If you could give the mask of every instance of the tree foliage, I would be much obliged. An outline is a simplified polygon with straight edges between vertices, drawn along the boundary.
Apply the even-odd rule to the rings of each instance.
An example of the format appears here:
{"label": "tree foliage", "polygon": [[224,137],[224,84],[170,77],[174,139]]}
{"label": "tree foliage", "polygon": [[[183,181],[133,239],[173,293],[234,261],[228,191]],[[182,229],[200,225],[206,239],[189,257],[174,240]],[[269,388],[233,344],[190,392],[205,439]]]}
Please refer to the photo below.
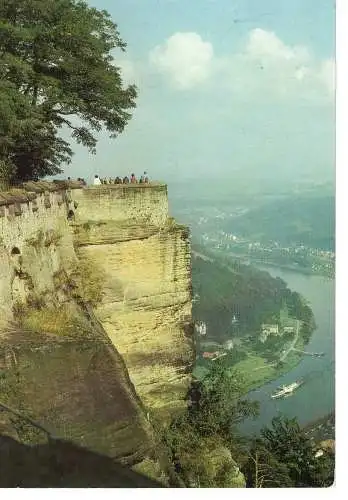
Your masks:
{"label": "tree foliage", "polygon": [[204,378],[193,386],[190,394],[191,400],[191,407],[190,411],[191,419],[200,434],[204,436],[209,436],[218,434],[228,439],[233,429],[246,418],[257,415],[258,411],[258,403],[244,399],[242,396],[245,391],[245,385],[242,378],[239,373],[227,370],[223,362],[221,361],[215,363]]}
{"label": "tree foliage", "polygon": [[136,90],[133,85],[124,87],[119,66],[114,65],[113,52],[116,48],[124,52],[126,46],[108,13],[88,6],[86,2],[77,0],[0,0],[0,166],[3,175],[22,180],[58,173],[63,162],[69,162],[73,154],[69,142],[61,137],[62,129],[69,130],[71,137],[94,153],[97,145],[96,133],[105,128],[113,138],[123,131],[131,116],[131,109],[135,107]]}
{"label": "tree foliage", "polygon": [[[320,457],[315,457],[315,449],[296,419],[290,419],[283,417],[277,417],[272,420],[272,427],[262,429],[260,439],[255,440],[251,448],[250,456],[244,471],[248,478],[249,487],[287,487],[291,486],[302,487],[324,487],[329,486],[333,483],[334,469],[334,457],[326,454]],[[263,482],[260,481],[263,476]]]}
{"label": "tree foliage", "polygon": [[[228,257],[219,256],[212,262],[206,261],[198,257],[192,259],[192,272],[193,292],[199,296],[199,300],[193,303],[193,315],[195,319],[202,320],[207,323],[209,335],[214,336],[214,340],[221,341],[229,339],[233,336],[247,336],[260,332],[262,323],[280,323],[280,310],[286,306],[289,311],[289,316],[299,319],[306,325],[306,339],[309,339],[315,327],[314,318],[311,308],[307,305],[299,294],[290,290],[282,279],[272,277],[268,272],[260,270],[252,266],[245,265]],[[194,249],[214,258],[214,255],[196,245]],[[231,322],[234,314],[238,319],[238,323],[235,327]]]}
{"label": "tree foliage", "polygon": [[248,487],[253,488],[324,487],[331,486],[334,478],[334,455],[325,452],[321,457],[316,456],[317,447],[312,443],[296,420],[278,416],[272,420],[272,425],[263,429],[259,437],[250,439],[239,434],[237,425],[249,416],[258,416],[258,405],[244,398],[244,385],[241,376],[226,369],[222,363],[217,362],[203,380],[193,385],[190,391],[190,404],[187,411],[175,418],[165,433],[165,441],[172,453],[172,459],[178,472],[186,484],[190,483],[202,487],[225,487],[232,484],[242,487],[238,473],[233,472],[235,460],[241,465]]}
{"label": "tree foliage", "polygon": [[248,459],[243,471],[247,479],[247,486],[254,488],[278,488],[291,487],[295,486],[289,475],[289,472],[287,466],[279,461],[267,448],[263,443],[262,440],[256,439],[251,443],[249,452],[248,453]]}
{"label": "tree foliage", "polygon": [[194,384],[189,392],[189,406],[186,412],[174,419],[165,434],[165,442],[171,450],[173,461],[186,484],[193,480],[194,484],[204,487],[226,487],[232,484],[240,484],[241,476],[231,456],[231,451],[239,449],[239,436],[236,430],[236,425],[246,417],[256,415],[258,409],[256,404],[240,398],[244,391],[243,381],[237,373],[231,374],[222,363],[217,362],[203,380]]}

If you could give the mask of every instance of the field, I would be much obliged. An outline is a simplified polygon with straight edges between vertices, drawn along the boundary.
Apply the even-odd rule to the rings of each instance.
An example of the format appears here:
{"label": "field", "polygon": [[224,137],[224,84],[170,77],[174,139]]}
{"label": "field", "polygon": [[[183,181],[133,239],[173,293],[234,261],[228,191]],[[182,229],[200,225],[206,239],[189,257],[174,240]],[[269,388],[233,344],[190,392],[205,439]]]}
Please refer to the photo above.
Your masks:
{"label": "field", "polygon": [[[246,353],[247,357],[243,360],[239,361],[229,368],[230,370],[239,372],[244,378],[246,386],[246,393],[269,382],[292,370],[301,360],[302,358],[301,354],[291,350],[283,364],[280,366],[269,362],[264,358],[254,353]],[[208,373],[210,365],[215,362],[211,361],[205,361],[201,364],[196,364],[193,372],[194,378],[201,379]],[[298,342],[295,347],[301,350],[304,346],[303,340],[300,335]]]}

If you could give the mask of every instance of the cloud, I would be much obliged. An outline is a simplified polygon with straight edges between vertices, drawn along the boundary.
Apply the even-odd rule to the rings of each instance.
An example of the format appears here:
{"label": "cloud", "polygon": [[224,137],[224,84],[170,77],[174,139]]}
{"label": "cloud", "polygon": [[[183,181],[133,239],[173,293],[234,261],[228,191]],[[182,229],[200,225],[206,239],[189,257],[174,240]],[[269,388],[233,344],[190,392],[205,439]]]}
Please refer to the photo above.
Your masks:
{"label": "cloud", "polygon": [[135,65],[131,60],[127,59],[123,59],[118,62],[117,66],[119,66],[121,70],[122,78],[123,82],[127,85],[135,83],[138,78],[137,72],[135,66]]}
{"label": "cloud", "polygon": [[139,72],[136,64],[128,54],[121,54],[115,50],[112,54],[114,58],[112,64],[120,69],[123,83],[126,87],[131,84],[138,83],[139,79]]}
{"label": "cloud", "polygon": [[269,96],[274,97],[306,99],[309,103],[312,99],[316,101],[332,97],[334,90],[334,60],[318,60],[307,47],[286,45],[275,33],[256,28],[249,33],[245,45],[239,53],[233,54],[222,63],[220,70],[224,73],[229,75],[228,82],[232,90],[241,92],[250,96],[263,94],[265,98]]}
{"label": "cloud", "polygon": [[150,53],[149,57],[151,65],[160,73],[169,79],[170,84],[174,87],[183,90],[192,89],[206,81],[211,75],[214,52],[212,44],[203,40],[197,33],[190,32],[184,33],[178,32],[173,35],[162,44],[155,47]]}
{"label": "cloud", "polygon": [[333,59],[325,60],[317,59],[308,47],[297,45],[287,45],[273,32],[257,28],[250,31],[239,51],[220,56],[215,53],[211,43],[203,40],[199,34],[191,32],[187,33],[177,33],[168,38],[164,43],[155,47],[150,53],[149,57],[152,68],[165,77],[171,86],[179,90],[192,90],[205,83],[216,91],[219,87],[241,98],[250,99],[262,97],[266,100],[281,98],[296,98],[312,102],[326,101],[333,98],[335,86],[334,78],[335,64]]}
{"label": "cloud", "polygon": [[319,76],[322,80],[326,86],[328,90],[331,95],[334,95],[336,82],[335,81],[335,76],[336,69],[335,62],[333,59],[329,59],[323,62],[322,62]]}
{"label": "cloud", "polygon": [[257,61],[264,62],[274,61],[275,62],[283,61],[294,62],[292,61],[301,62],[307,62],[310,58],[309,50],[305,47],[297,46],[291,47],[283,43],[281,39],[276,36],[275,33],[256,28],[250,32],[248,38],[244,52],[249,57]]}

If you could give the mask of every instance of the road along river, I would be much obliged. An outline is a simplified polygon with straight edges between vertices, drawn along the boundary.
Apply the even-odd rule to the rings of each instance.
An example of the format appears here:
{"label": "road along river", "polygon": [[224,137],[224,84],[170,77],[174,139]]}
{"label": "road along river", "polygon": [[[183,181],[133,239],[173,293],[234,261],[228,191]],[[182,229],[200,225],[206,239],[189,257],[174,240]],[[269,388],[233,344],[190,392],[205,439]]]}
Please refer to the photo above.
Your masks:
{"label": "road along river", "polygon": [[[335,354],[334,345],[335,330],[334,319],[335,303],[334,290],[334,281],[324,277],[313,275],[307,275],[274,267],[257,267],[267,271],[273,276],[282,278],[288,285],[290,289],[299,293],[309,302],[314,314],[317,328],[313,333],[310,342],[306,347],[306,351],[313,352],[324,352],[325,356],[317,358],[309,356],[304,356],[299,364],[288,373],[248,394],[249,398],[260,402],[260,416],[255,420],[249,419],[240,426],[240,430],[247,433],[257,433],[264,425],[269,425],[273,417],[280,414],[290,417],[297,417],[301,424],[307,424],[334,411],[334,379],[335,375],[334,358]],[[304,379],[305,383],[290,396],[284,399],[271,400],[271,395],[279,385],[291,383],[299,379]]]}

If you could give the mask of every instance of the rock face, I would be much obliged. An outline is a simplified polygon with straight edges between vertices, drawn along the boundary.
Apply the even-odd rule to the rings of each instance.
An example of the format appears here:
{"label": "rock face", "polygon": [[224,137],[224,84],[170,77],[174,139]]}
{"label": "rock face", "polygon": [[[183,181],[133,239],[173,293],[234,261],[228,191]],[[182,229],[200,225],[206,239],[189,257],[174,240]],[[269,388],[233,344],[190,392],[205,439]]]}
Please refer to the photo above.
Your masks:
{"label": "rock face", "polygon": [[238,466],[232,457],[231,452],[217,436],[202,438],[197,446],[196,453],[189,452],[188,454],[183,453],[180,458],[180,463],[184,468],[186,477],[186,481],[189,486],[195,488],[199,487],[240,488],[244,488],[246,484],[245,478]]}
{"label": "rock face", "polygon": [[[160,483],[119,464],[111,458],[96,453],[68,442],[59,440],[51,440],[47,443],[34,446],[25,445],[7,436],[0,436],[0,460],[1,464],[0,475],[0,485],[4,488],[77,488],[154,488],[163,487]],[[10,455],[11,460],[7,460]]]}
{"label": "rock face", "polygon": [[[111,186],[81,191],[74,196],[78,204],[75,222],[75,245],[80,260],[98,268],[104,277],[102,302],[96,307],[96,313],[111,340],[124,359],[132,381],[144,405],[161,419],[168,419],[174,411],[180,410],[185,404],[184,400],[190,379],[190,367],[193,361],[191,308],[190,246],[187,229],[176,224],[174,220],[168,217],[167,186],[159,185],[144,187],[131,185],[126,187]],[[118,207],[111,213],[104,205],[106,199],[113,200],[108,206]],[[94,217],[87,219],[89,212],[84,209],[87,203]]]}
{"label": "rock face", "polygon": [[[162,456],[148,413],[154,413],[164,421],[174,412],[183,407],[193,355],[191,317],[190,247],[187,229],[168,217],[167,186],[158,184],[84,188],[76,183],[28,183],[23,189],[0,194],[0,401],[40,422],[62,438],[89,449],[109,456],[129,465],[137,464],[137,470],[153,470],[154,477],[163,479]],[[82,296],[77,292],[73,276],[80,269]],[[6,434],[13,437],[14,429],[7,429]],[[23,317],[22,329],[18,329],[18,320]],[[94,308],[86,306],[86,300],[93,304]]]}
{"label": "rock face", "polygon": [[[59,437],[93,451],[101,453],[129,465],[142,461],[154,446],[152,429],[140,407],[139,402],[131,385],[124,365],[118,354],[107,342],[95,337],[94,329],[87,342],[85,338],[60,338],[56,336],[13,331],[2,337],[0,345],[0,368],[2,373],[1,390],[1,401],[10,408],[29,416],[45,428],[55,437]],[[45,442],[46,436],[42,434],[35,437],[39,443]],[[27,441],[22,429],[19,434],[20,440]],[[32,428],[26,432],[33,432]]]}
{"label": "rock face", "polygon": [[245,477],[240,471],[236,463],[232,457],[230,450],[223,446],[214,446],[207,454],[204,463],[204,475],[207,481],[211,481],[214,485],[220,476],[221,487],[230,488],[245,488],[246,484]]}

